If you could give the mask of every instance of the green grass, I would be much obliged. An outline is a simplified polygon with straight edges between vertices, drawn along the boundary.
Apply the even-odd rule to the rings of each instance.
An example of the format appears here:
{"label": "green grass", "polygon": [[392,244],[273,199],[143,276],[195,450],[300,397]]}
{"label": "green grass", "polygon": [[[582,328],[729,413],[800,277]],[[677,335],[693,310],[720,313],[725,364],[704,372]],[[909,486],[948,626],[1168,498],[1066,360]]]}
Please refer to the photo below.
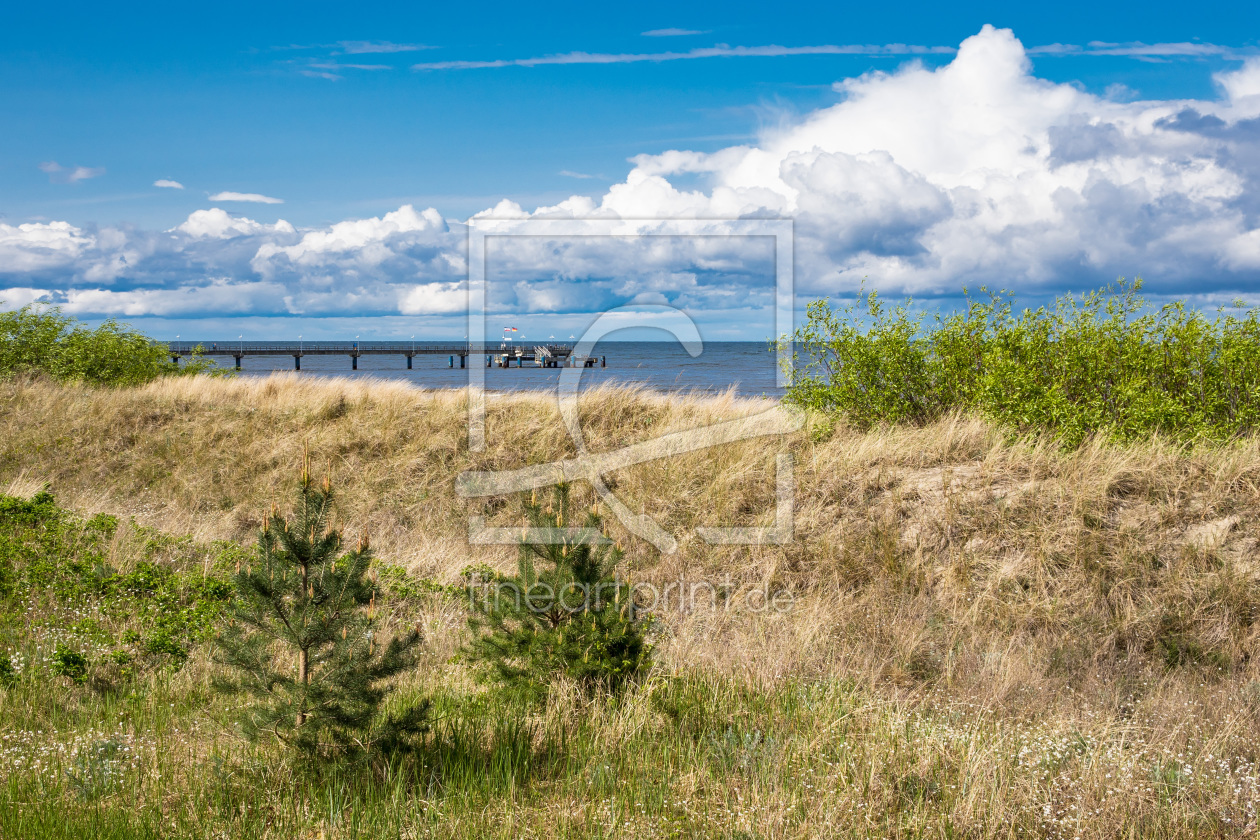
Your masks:
{"label": "green grass", "polygon": [[[84,521],[41,494],[30,500],[0,497],[0,537],[6,573],[0,643],[14,665],[0,690],[0,837],[464,838],[599,837],[1223,837],[1255,831],[1260,779],[1247,699],[1218,727],[1186,705],[1173,715],[1140,669],[1129,678],[1123,714],[1083,693],[1077,709],[989,708],[953,692],[946,680],[927,681],[909,698],[840,676],[740,676],[694,664],[662,668],[620,698],[586,695],[575,685],[557,685],[541,708],[480,687],[457,656],[430,657],[400,688],[395,703],[423,694],[433,700],[433,724],[422,751],[381,764],[304,764],[265,744],[251,747],[231,729],[228,702],[212,693],[206,646],[222,601],[217,584],[242,556],[242,548],[166,536],[100,516]],[[382,613],[401,627],[450,612],[461,595],[392,567]],[[84,680],[57,671],[53,654],[57,642],[76,645],[87,661]],[[183,656],[148,645],[159,627],[168,627]],[[1176,671],[1198,683],[1223,678],[1182,661]],[[122,667],[112,655],[121,649],[135,657]]]}
{"label": "green grass", "polygon": [[[131,525],[120,537],[116,518],[102,515],[83,522],[58,507],[50,495],[42,492],[31,499],[0,497],[0,597],[11,607],[0,616],[0,630],[15,647],[4,656],[11,672],[17,663],[47,659],[52,670],[75,681],[123,679],[132,674],[162,667],[180,667],[192,647],[210,637],[232,589],[222,576],[228,565],[248,555],[229,542],[203,547]],[[128,569],[115,568],[112,553],[117,544],[128,545]]]}

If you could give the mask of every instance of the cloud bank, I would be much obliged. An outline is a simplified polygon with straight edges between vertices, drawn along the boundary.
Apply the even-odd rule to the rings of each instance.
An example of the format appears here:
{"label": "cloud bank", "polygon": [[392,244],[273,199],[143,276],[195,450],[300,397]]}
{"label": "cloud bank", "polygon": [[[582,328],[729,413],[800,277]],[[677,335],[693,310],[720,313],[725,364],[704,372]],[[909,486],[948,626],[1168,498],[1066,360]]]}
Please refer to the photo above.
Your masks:
{"label": "cloud bank", "polygon": [[[1155,291],[1224,299],[1260,292],[1260,58],[1218,76],[1218,99],[1120,101],[1033,76],[1027,51],[1010,31],[987,28],[963,43],[950,63],[933,70],[913,62],[892,73],[872,73],[835,84],[842,101],[760,136],[757,142],[706,153],[681,150],[636,157],[627,176],[596,198],[581,196],[530,211],[505,201],[479,215],[498,218],[621,218],[628,233],[669,230],[667,218],[712,219],[712,237],[565,241],[491,240],[492,306],[504,312],[575,313],[628,302],[677,304],[709,311],[753,311],[768,307],[773,255],[764,241],[722,239],[723,219],[785,217],[795,218],[797,292],[806,296],[848,292],[863,280],[889,293],[946,294],[981,283],[1034,295],[1096,287],[1120,275],[1144,275]],[[236,216],[220,208],[198,210],[170,230],[157,232],[52,222],[0,226],[0,297],[11,305],[45,297],[78,314],[189,318],[207,315],[301,316],[392,315],[447,317],[462,310],[466,260],[463,224],[408,205],[381,216],[308,229]],[[220,193],[211,200],[279,202],[256,194]]]}

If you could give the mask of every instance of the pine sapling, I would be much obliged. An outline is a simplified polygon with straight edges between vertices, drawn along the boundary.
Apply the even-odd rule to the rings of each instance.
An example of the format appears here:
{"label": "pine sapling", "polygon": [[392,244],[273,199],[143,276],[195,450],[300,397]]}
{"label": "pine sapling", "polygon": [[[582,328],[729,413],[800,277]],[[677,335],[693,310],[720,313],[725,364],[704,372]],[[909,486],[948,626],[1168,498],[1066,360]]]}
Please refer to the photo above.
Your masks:
{"label": "pine sapling", "polygon": [[[544,697],[551,682],[563,675],[590,693],[601,690],[616,694],[650,666],[652,646],[647,638],[649,618],[637,613],[631,588],[617,579],[615,570],[623,553],[607,539],[597,507],[586,514],[583,528],[565,528],[572,521],[568,486],[560,485],[554,498],[545,508],[532,498],[525,508],[531,526],[520,543],[517,575],[469,583],[473,614],[469,622],[475,635],[467,650],[470,659],[481,664],[490,677],[510,691],[534,698]],[[529,531],[548,536],[542,541],[530,541]]]}
{"label": "pine sapling", "polygon": [[312,482],[308,456],[299,482],[296,509],[290,521],[274,509],[265,517],[258,543],[256,564],[238,568],[233,579],[236,595],[227,626],[218,635],[216,660],[227,666],[230,676],[215,682],[220,691],[249,696],[240,720],[243,733],[252,741],[270,737],[306,755],[365,755],[396,750],[408,745],[425,729],[428,701],[407,703],[388,713],[383,709],[392,678],[414,667],[421,639],[418,628],[383,642],[377,637],[377,589],[369,574],[371,552],[367,537],[362,535],[355,549],[342,553],[342,534],[332,524],[334,493],[327,477],[319,488]]}

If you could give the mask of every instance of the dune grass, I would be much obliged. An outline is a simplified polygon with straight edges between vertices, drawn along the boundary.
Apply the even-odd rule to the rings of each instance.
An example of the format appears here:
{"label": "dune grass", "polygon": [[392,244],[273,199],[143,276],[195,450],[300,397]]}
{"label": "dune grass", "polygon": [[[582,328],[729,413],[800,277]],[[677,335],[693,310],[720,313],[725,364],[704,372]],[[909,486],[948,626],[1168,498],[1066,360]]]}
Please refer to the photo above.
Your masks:
{"label": "dune grass", "polygon": [[[557,685],[542,709],[517,706],[476,682],[458,653],[466,637],[464,607],[450,588],[469,563],[512,569],[512,547],[468,546],[468,515],[506,526],[524,522],[520,499],[461,500],[452,489],[460,471],[523,466],[574,454],[551,401],[532,394],[490,400],[485,452],[468,452],[463,395],[383,383],[274,377],[263,379],[167,379],[137,388],[108,390],[34,382],[0,384],[0,490],[27,498],[45,486],[85,530],[97,513],[116,515],[118,528],[94,550],[122,575],[153,559],[149,533],[181,541],[159,557],[175,574],[212,576],[233,544],[249,543],[268,503],[287,499],[304,443],[342,486],[342,520],[369,531],[380,559],[397,570],[387,611],[397,623],[424,627],[427,652],[401,689],[434,699],[430,750],[388,769],[296,768],[270,749],[246,747],[226,725],[226,707],[207,690],[212,666],[195,640],[178,671],[159,656],[132,671],[77,682],[42,661],[75,624],[93,616],[111,644],[89,650],[99,670],[127,631],[147,632],[142,617],[97,616],[99,601],[15,592],[6,600],[3,645],[27,664],[0,694],[0,836],[463,837],[1229,837],[1256,833],[1260,739],[1257,609],[1260,605],[1260,443],[1086,442],[1070,451],[1051,438],[1017,438],[983,421],[953,415],[915,428],[854,429],[815,417],[779,443],[795,454],[795,536],[788,546],[709,547],[689,532],[697,525],[769,525],[773,516],[775,444],[760,439],[617,471],[609,482],[632,510],[650,513],[679,538],[679,552],[666,556],[613,527],[626,549],[623,576],[657,584],[710,581],[728,598],[659,609],[654,673],[617,703]],[[764,403],[602,389],[583,396],[583,421],[591,451],[600,451],[764,408]],[[790,610],[757,612],[742,596],[757,589],[789,595]]]}

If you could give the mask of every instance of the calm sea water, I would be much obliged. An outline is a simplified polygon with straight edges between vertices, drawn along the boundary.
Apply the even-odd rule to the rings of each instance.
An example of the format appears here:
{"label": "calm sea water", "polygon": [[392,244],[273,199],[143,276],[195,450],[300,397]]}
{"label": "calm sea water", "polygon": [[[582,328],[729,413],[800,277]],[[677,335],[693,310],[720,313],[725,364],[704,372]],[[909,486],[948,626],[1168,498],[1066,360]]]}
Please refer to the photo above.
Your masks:
{"label": "calm sea water", "polygon": [[[663,342],[603,342],[596,347],[594,354],[607,357],[607,367],[582,369],[582,388],[608,383],[638,385],[661,392],[722,393],[733,387],[740,396],[782,396],[776,384],[776,358],[765,342],[707,342],[701,354],[693,358],[678,344]],[[416,355],[413,370],[406,370],[406,359],[400,355],[362,356],[357,371],[352,371],[350,357],[337,355],[321,356],[303,356],[301,376],[369,377],[405,380],[427,388],[454,388],[468,385],[468,370],[459,368],[457,358],[453,370],[446,355]],[[518,369],[484,368],[486,389],[498,391],[529,390],[555,390],[562,369],[527,367]],[[293,371],[293,359],[289,356],[260,356],[243,358],[241,375],[265,375],[275,371]],[[221,366],[233,367],[232,358],[214,357]],[[469,363],[485,363],[485,356],[469,356]]]}

